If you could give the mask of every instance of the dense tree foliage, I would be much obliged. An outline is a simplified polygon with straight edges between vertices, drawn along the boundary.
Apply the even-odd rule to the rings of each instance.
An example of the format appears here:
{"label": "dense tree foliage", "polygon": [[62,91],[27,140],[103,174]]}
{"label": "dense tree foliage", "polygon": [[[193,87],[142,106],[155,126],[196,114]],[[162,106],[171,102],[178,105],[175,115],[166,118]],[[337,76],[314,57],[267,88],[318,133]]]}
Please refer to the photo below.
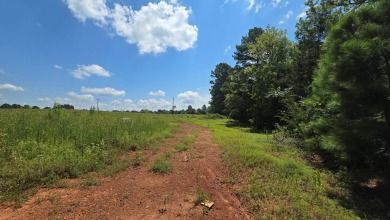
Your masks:
{"label": "dense tree foliage", "polygon": [[225,63],[221,63],[216,66],[215,70],[211,72],[211,77],[216,79],[209,81],[212,85],[210,92],[212,96],[210,103],[211,113],[225,114],[225,106],[224,101],[226,96],[226,92],[225,83],[226,82],[228,77],[232,70],[231,66]]}
{"label": "dense tree foliage", "polygon": [[389,47],[390,29],[389,20],[390,14],[388,1],[362,0],[307,0],[306,16],[300,19],[296,26],[296,43],[290,42],[285,31],[271,27],[250,29],[247,35],[242,37],[241,44],[237,45],[233,57],[236,61],[236,67],[231,67],[225,63],[218,64],[211,76],[216,79],[212,83],[210,108],[213,112],[226,115],[231,118],[244,123],[248,123],[260,130],[281,129],[292,137],[298,139],[296,143],[308,150],[320,149],[347,163],[349,167],[374,166],[389,164],[390,152],[389,148],[390,142],[390,51]]}
{"label": "dense tree foliage", "polygon": [[309,127],[317,134],[321,147],[338,151],[342,153],[350,164],[354,166],[375,165],[383,162],[384,156],[389,156],[390,152],[390,43],[390,3],[386,1],[377,4],[371,5],[349,13],[329,32],[325,46],[325,53],[321,58],[319,67],[316,72],[313,84],[313,94],[307,101],[309,106],[313,109],[315,113]]}

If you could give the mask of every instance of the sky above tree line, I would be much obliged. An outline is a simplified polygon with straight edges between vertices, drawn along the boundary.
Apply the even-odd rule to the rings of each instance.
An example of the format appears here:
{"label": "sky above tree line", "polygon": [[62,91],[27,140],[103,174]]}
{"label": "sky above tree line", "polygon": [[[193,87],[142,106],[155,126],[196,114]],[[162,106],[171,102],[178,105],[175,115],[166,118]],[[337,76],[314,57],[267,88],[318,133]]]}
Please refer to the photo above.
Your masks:
{"label": "sky above tree line", "polygon": [[17,0],[1,0],[0,5],[0,105],[4,103],[37,106],[41,107],[52,106],[54,102],[73,105],[78,109],[88,109],[99,101],[99,108],[103,110],[148,110],[171,109],[173,97],[178,109],[187,109],[188,105],[199,108],[210,101],[210,73],[218,63],[225,62],[233,66],[235,62],[232,57],[236,45],[240,44],[241,37],[247,34],[250,28],[259,27],[265,29],[268,25],[287,30],[290,39],[294,40],[295,25],[300,18],[305,16],[304,0],[293,1],[289,0],[217,0],[209,1],[169,0],[165,1],[99,0],[43,0],[39,1]]}

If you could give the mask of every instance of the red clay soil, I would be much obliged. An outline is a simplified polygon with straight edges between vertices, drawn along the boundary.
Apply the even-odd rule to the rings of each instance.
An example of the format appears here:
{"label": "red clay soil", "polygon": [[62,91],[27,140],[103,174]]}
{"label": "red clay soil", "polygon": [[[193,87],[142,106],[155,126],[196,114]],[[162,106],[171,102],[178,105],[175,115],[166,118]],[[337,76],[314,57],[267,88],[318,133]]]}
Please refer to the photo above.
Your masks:
{"label": "red clay soil", "polygon": [[[81,182],[81,179],[63,180],[66,184],[59,188],[41,189],[20,208],[4,207],[0,208],[0,220],[25,219],[153,219],[251,219],[244,210],[230,185],[226,183],[228,173],[221,160],[221,151],[217,145],[213,143],[211,133],[206,129],[192,124],[180,124],[178,129],[172,136],[162,143],[157,153],[148,150],[142,151],[143,164],[138,168],[130,167],[114,176],[100,177],[97,185],[85,188],[74,182]],[[157,174],[150,172],[150,168],[155,160],[162,155],[169,155],[168,160],[174,164],[172,172],[165,174]],[[200,192],[205,192],[214,204],[210,209],[201,205],[196,205],[195,202]],[[179,152],[175,147],[186,138],[194,135],[197,139],[191,144],[189,151]],[[134,153],[128,153],[125,157],[134,157]]]}

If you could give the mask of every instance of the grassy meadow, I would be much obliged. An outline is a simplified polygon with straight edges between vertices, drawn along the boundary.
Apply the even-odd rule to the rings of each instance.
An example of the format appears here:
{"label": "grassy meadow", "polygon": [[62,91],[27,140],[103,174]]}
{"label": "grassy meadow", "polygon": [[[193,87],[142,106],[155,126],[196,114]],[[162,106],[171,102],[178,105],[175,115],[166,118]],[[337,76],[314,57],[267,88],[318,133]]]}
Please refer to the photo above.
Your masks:
{"label": "grassy meadow", "polygon": [[338,198],[348,197],[348,192],[340,185],[336,175],[324,170],[317,169],[310,165],[303,153],[287,144],[277,144],[274,134],[264,134],[254,133],[248,128],[236,126],[229,119],[210,119],[195,117],[184,120],[203,126],[211,130],[215,140],[223,150],[222,158],[231,171],[231,176],[225,181],[239,186],[236,192],[254,219],[359,219],[355,211],[345,208]]}
{"label": "grassy meadow", "polygon": [[158,115],[121,112],[104,112],[82,111],[53,109],[49,110],[15,109],[11,110],[1,109],[0,117],[0,201],[15,201],[22,200],[28,195],[28,190],[36,186],[44,186],[49,185],[61,178],[69,178],[78,177],[91,171],[103,169],[109,165],[120,167],[122,163],[117,160],[119,155],[127,151],[136,151],[153,142],[161,139],[170,134],[172,123],[166,118]]}
{"label": "grassy meadow", "polygon": [[[10,201],[23,202],[29,191],[37,186],[43,187],[49,186],[62,178],[71,178],[78,177],[92,171],[103,170],[109,166],[119,171],[127,166],[128,160],[118,160],[120,155],[127,151],[142,151],[170,134],[176,123],[181,122],[197,124],[211,130],[215,141],[223,150],[222,158],[232,174],[224,182],[237,186],[236,193],[254,219],[358,219],[355,212],[344,207],[337,198],[348,197],[348,192],[341,187],[336,175],[324,170],[314,168],[305,158],[303,153],[287,144],[276,144],[274,135],[254,133],[247,128],[235,126],[229,119],[215,119],[205,116],[184,115],[180,116],[119,112],[102,112],[55,110],[41,110],[21,109],[19,110],[0,110],[0,181],[0,201]],[[161,158],[152,166],[151,171],[157,173],[169,172],[172,168],[165,158]],[[178,152],[187,150],[187,146],[196,139],[191,136],[177,146]],[[96,184],[97,180],[86,183],[86,185]]]}

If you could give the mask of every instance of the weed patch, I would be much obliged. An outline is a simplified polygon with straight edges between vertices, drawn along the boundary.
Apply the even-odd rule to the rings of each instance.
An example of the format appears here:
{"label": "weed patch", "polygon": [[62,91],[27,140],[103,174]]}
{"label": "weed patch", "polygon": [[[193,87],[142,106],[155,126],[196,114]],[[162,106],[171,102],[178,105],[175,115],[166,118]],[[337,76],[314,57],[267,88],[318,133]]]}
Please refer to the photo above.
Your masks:
{"label": "weed patch", "polygon": [[173,167],[173,164],[169,161],[168,160],[166,156],[164,156],[156,159],[156,160],[150,169],[151,172],[161,174],[167,173],[172,171]]}
{"label": "weed patch", "polygon": [[[73,110],[69,111],[56,108],[51,110],[13,109],[0,109],[0,159],[0,201],[22,201],[26,192],[35,187],[51,185],[62,178],[75,178],[92,171],[102,170],[107,175],[112,175],[126,168],[133,163],[137,167],[142,160],[136,158],[132,161],[118,161],[118,156],[127,151],[138,151],[147,145],[153,145],[169,135],[173,124],[167,117],[148,114],[136,114],[124,112],[100,112],[96,114],[91,114],[87,111]],[[122,120],[127,117],[132,120]]]}

